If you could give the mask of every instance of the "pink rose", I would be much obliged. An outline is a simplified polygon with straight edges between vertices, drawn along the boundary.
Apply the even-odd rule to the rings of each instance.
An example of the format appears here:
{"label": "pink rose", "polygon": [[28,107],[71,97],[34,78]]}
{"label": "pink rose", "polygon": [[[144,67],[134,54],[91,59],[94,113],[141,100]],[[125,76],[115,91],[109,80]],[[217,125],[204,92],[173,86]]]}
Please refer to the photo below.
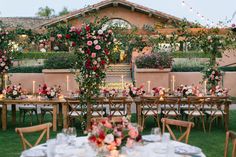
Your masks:
{"label": "pink rose", "polygon": [[120,146],[122,141],[121,138],[116,138],[116,145],[119,146]]}
{"label": "pink rose", "polygon": [[76,27],[72,26],[70,29],[70,32],[75,32],[76,31]]}
{"label": "pink rose", "polygon": [[96,45],[95,48],[96,50],[100,50],[101,48],[101,46],[100,45]]}
{"label": "pink rose", "polygon": [[87,45],[90,46],[94,43],[91,41],[87,41]]}
{"label": "pink rose", "polygon": [[57,36],[60,40],[62,38],[62,34],[57,34]]}
{"label": "pink rose", "polygon": [[104,126],[107,128],[112,128],[112,124],[107,121],[104,123]]}
{"label": "pink rose", "polygon": [[92,53],[91,56],[93,58],[97,57],[96,56],[96,53]]}
{"label": "pink rose", "polygon": [[93,61],[93,64],[96,65],[97,65],[97,61]]}
{"label": "pink rose", "polygon": [[139,135],[137,131],[135,129],[131,129],[128,134],[129,134],[130,137],[134,139]]}

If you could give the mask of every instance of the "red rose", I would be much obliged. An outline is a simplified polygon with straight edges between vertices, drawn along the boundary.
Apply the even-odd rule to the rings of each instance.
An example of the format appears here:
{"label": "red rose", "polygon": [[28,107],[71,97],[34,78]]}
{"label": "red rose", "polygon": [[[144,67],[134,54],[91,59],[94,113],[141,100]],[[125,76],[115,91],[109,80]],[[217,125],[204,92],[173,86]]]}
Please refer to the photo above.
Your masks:
{"label": "red rose", "polygon": [[102,65],[106,64],[106,62],[107,61],[103,60],[101,62]]}
{"label": "red rose", "polygon": [[88,59],[85,64],[85,67],[88,69],[90,69],[91,65],[91,61]]}
{"label": "red rose", "polygon": [[93,71],[96,71],[98,69],[95,65],[93,68]]}
{"label": "red rose", "polygon": [[106,49],[104,50],[106,55],[110,54],[109,53],[108,49]]}
{"label": "red rose", "polygon": [[87,32],[90,31],[90,26],[88,25],[87,24],[85,28]]}
{"label": "red rose", "polygon": [[95,142],[96,141],[96,137],[94,136],[90,136],[89,139],[90,142]]}
{"label": "red rose", "polygon": [[99,138],[102,140],[106,139],[105,138],[105,133],[102,131],[100,131],[99,134]]}
{"label": "red rose", "polygon": [[80,35],[82,31],[79,29],[75,31],[76,33],[76,34]]}
{"label": "red rose", "polygon": [[72,47],[75,47],[76,45],[76,43],[74,42],[72,42]]}
{"label": "red rose", "polygon": [[71,35],[70,34],[66,34],[66,39],[70,39],[71,37]]}
{"label": "red rose", "polygon": [[87,49],[86,52],[89,56],[91,53],[90,49]]}

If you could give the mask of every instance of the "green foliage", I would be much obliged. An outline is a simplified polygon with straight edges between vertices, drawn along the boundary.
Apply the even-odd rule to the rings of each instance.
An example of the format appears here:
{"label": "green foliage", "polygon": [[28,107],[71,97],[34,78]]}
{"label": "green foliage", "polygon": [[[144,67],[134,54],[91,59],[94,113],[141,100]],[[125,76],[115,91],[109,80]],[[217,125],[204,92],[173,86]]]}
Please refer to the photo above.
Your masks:
{"label": "green foliage", "polygon": [[55,9],[50,8],[47,6],[43,7],[45,8],[41,7],[39,8],[37,13],[36,14],[37,16],[42,17],[48,18],[52,17],[55,11],[53,10]]}
{"label": "green foliage", "polygon": [[[172,52],[171,54],[173,58],[209,58],[212,56],[208,53],[196,51],[187,51],[189,52],[175,51],[177,52]],[[221,58],[222,57],[221,53],[217,53],[217,58]]]}
{"label": "green foliage", "polygon": [[58,15],[60,16],[65,15],[69,13],[69,11],[67,7],[62,7],[64,8],[60,11]]}
{"label": "green foliage", "polygon": [[12,55],[15,61],[16,60],[31,59],[48,59],[50,57],[62,56],[66,56],[67,53],[68,55],[68,52],[44,52],[46,53],[40,52],[28,52],[24,53],[14,52]]}
{"label": "green foliage", "polygon": [[44,66],[22,66],[18,67],[11,67],[9,71],[9,73],[42,73],[42,71],[44,68]]}
{"label": "green foliage", "polygon": [[138,69],[139,68],[153,68],[157,69],[170,68],[172,65],[173,60],[170,54],[171,53],[165,52],[155,52],[157,53],[152,53],[147,55],[143,55],[138,57],[137,58],[135,62],[135,63]]}
{"label": "green foliage", "polygon": [[51,56],[46,59],[48,60],[45,60],[44,64],[44,68],[47,69],[68,69],[75,68],[76,64],[78,60],[77,55],[76,55],[73,53],[63,53],[65,54]]}
{"label": "green foliage", "polygon": [[219,69],[222,71],[236,71],[236,66],[232,66],[234,67],[220,67]]}

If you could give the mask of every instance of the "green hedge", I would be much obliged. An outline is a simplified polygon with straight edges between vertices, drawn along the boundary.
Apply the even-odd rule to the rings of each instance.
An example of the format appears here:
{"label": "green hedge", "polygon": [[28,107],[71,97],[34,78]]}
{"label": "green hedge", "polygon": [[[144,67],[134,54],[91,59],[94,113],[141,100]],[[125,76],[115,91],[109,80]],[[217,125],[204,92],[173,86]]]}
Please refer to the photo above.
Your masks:
{"label": "green hedge", "polygon": [[70,53],[68,52],[26,52],[22,53],[16,52],[14,53],[13,54],[13,58],[16,60],[31,59],[49,59],[47,58],[52,57],[64,55]]}
{"label": "green hedge", "polygon": [[25,67],[21,66],[23,67],[14,67],[10,68],[9,73],[42,73],[42,71],[44,68],[44,66],[31,66]]}
{"label": "green hedge", "polygon": [[220,70],[225,71],[236,71],[236,66],[232,67],[220,67]]}
{"label": "green hedge", "polygon": [[71,53],[66,53],[59,55],[55,56],[51,56],[47,59],[44,61],[44,65],[45,69],[69,69],[74,68],[77,60],[77,56],[75,54]]}
{"label": "green hedge", "polygon": [[[26,52],[22,53],[16,52],[14,54],[13,52],[13,57],[15,60],[32,59],[48,59],[50,57],[60,56],[66,54],[68,54],[68,52]],[[210,56],[210,54],[202,52],[194,51],[183,52],[181,51],[176,51],[178,52],[173,52],[171,53],[173,58],[209,58]],[[218,54],[217,57],[220,58],[221,58],[221,54]]]}
{"label": "green hedge", "polygon": [[199,72],[203,70],[205,68],[203,67],[185,67],[181,66],[183,67],[179,66],[173,66],[172,68],[172,72]]}
{"label": "green hedge", "polygon": [[[210,58],[210,54],[208,53],[201,52],[195,51],[181,52],[183,51],[176,51],[178,52],[173,52],[171,53],[173,58]],[[220,58],[223,56],[221,54],[217,54],[217,57]]]}

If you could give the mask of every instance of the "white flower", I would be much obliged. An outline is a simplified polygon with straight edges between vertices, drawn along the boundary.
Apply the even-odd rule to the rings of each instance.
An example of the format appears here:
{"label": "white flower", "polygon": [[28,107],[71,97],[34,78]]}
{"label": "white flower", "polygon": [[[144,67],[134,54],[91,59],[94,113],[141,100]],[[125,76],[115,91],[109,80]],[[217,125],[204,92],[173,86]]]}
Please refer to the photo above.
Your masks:
{"label": "white flower", "polygon": [[98,43],[98,40],[94,40],[93,43],[95,45],[99,44]]}
{"label": "white flower", "polygon": [[103,30],[99,29],[101,30],[98,30],[98,34],[100,35],[103,34]]}
{"label": "white flower", "polygon": [[3,63],[2,61],[1,66],[4,67],[5,65],[4,61]]}
{"label": "white flower", "polygon": [[54,95],[56,94],[53,90],[50,95],[52,96],[56,96]]}
{"label": "white flower", "polygon": [[60,47],[56,46],[55,45],[54,50],[58,51],[56,50],[59,50],[59,48]]}
{"label": "white flower", "polygon": [[14,90],[12,94],[15,95],[17,95],[17,91]]}
{"label": "white flower", "polygon": [[40,52],[46,52],[46,49],[42,48],[41,50],[40,48]]}
{"label": "white flower", "polygon": [[112,134],[108,134],[108,136],[107,134],[104,140],[105,143],[110,144],[114,141],[114,136]]}
{"label": "white flower", "polygon": [[101,60],[100,56],[99,58],[98,56],[97,61],[100,62]]}

